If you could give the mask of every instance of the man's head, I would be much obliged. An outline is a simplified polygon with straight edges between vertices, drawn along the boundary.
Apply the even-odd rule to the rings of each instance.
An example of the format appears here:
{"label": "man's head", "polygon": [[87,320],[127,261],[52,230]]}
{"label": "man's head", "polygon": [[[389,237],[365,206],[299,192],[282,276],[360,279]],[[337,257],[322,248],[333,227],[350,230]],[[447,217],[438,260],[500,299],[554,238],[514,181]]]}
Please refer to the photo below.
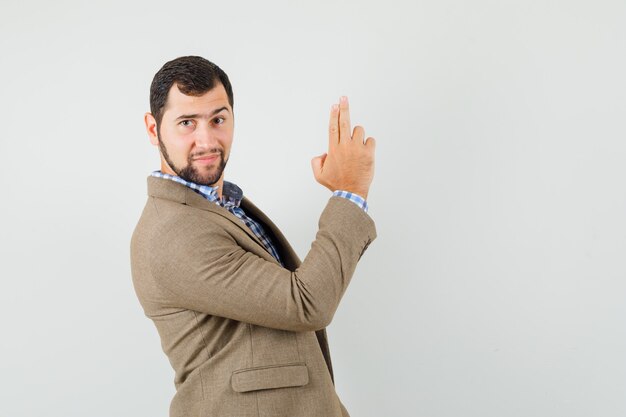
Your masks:
{"label": "man's head", "polygon": [[169,61],[155,74],[150,91],[150,104],[151,112],[145,114],[145,123],[152,144],[159,147],[161,155],[161,170],[166,173],[177,175],[186,180],[205,185],[221,184],[223,180],[223,171],[229,158],[234,128],[233,99],[232,88],[228,77],[218,66],[203,58],[195,56],[186,56]]}

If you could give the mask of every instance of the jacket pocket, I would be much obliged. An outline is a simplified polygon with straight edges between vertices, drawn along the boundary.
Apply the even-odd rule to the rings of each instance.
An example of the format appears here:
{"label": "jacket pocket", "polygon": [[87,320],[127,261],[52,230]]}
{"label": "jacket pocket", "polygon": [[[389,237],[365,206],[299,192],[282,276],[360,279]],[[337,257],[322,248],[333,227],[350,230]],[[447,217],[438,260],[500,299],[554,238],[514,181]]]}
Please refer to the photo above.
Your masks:
{"label": "jacket pocket", "polygon": [[246,368],[234,371],[231,378],[231,385],[234,391],[239,392],[245,392],[264,389],[268,389],[285,387],[302,386],[308,384],[309,380],[308,369],[304,362],[296,362],[287,364],[271,365]]}

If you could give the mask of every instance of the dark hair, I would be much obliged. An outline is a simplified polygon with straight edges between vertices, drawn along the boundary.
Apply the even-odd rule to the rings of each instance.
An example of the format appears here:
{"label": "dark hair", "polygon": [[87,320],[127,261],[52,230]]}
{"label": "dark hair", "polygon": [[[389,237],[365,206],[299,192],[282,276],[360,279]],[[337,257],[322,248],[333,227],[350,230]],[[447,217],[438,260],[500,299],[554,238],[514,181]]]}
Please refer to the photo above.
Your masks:
{"label": "dark hair", "polygon": [[164,64],[162,68],[155,74],[150,89],[150,110],[155,119],[158,127],[162,119],[164,109],[169,91],[175,82],[179,89],[183,94],[193,96],[199,96],[214,88],[217,83],[221,83],[226,91],[231,108],[233,108],[233,96],[232,87],[226,73],[215,64],[199,56],[183,56],[170,61]]}

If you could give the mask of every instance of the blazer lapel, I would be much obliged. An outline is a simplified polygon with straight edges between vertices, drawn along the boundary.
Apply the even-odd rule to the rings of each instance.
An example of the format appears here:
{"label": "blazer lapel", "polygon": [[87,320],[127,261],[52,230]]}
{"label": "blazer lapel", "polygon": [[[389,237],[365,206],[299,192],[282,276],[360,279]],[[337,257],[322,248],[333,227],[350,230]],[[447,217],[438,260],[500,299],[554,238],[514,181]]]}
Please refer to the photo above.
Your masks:
{"label": "blazer lapel", "polygon": [[[267,249],[261,241],[243,221],[225,208],[208,200],[190,188],[182,184],[166,179],[150,176],[148,176],[148,195],[151,196],[171,200],[197,208],[208,211],[223,217],[228,220],[245,233],[259,245],[263,248],[265,254],[269,255],[268,259],[278,262]],[[299,258],[279,228],[249,199],[244,195],[240,205],[247,215],[261,222],[266,231],[274,238],[274,242],[279,248],[279,252],[287,268],[294,271],[301,263]]]}
{"label": "blazer lapel", "polygon": [[278,262],[265,247],[261,241],[243,221],[226,209],[208,200],[193,190],[184,185],[168,179],[148,176],[148,195],[153,197],[162,198],[214,213],[228,220],[245,233],[259,245],[268,256],[267,258],[272,260],[277,263]]}
{"label": "blazer lapel", "polygon": [[267,232],[271,233],[275,243],[279,248],[279,252],[287,268],[294,271],[301,263],[299,258],[285,237],[277,226],[257,207],[248,198],[244,196],[241,203],[241,206],[247,214],[254,218],[262,223]]}

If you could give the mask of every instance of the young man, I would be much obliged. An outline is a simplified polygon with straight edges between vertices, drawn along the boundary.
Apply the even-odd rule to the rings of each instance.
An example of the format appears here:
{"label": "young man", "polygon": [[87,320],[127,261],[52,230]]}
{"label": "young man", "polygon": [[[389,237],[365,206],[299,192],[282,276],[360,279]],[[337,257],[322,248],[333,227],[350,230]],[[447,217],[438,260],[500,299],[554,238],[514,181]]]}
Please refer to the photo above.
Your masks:
{"label": "young man", "polygon": [[155,74],[150,91],[150,113],[145,114],[145,124],[151,143],[160,148],[161,166],[148,177],[148,200],[131,239],[131,265],[134,288],[145,313],[154,323],[160,335],[162,347],[175,372],[176,393],[170,405],[170,417],[233,416],[282,416],[289,417],[350,416],[336,394],[325,327],[330,323],[360,258],[376,234],[375,224],[367,213],[366,199],[374,171],[374,138],[364,139],[364,129],[358,125],[351,133],[347,98],[331,108],[328,152],[311,160],[314,178],[333,192],[319,219],[319,230],[307,256],[301,261],[275,224],[246,197],[238,186],[224,179],[224,171],[230,156],[234,127],[233,94],[229,78],[219,67],[200,57],[188,56],[168,62]]}

